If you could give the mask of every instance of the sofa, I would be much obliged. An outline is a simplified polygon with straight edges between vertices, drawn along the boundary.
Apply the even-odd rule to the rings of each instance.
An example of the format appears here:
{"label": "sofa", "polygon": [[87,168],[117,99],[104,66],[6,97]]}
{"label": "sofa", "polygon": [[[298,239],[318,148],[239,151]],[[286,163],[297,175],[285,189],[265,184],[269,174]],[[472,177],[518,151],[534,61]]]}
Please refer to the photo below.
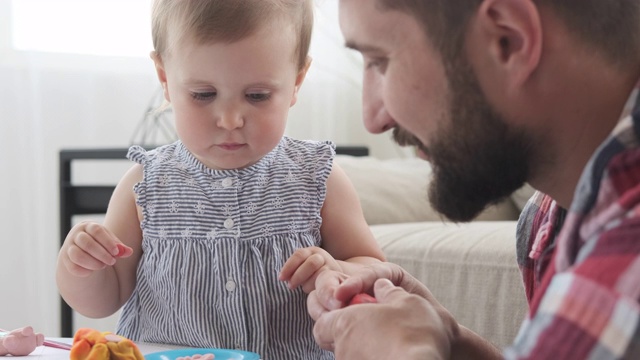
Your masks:
{"label": "sofa", "polygon": [[336,160],[351,180],[359,197],[366,220],[389,261],[400,265],[426,285],[440,302],[454,315],[458,322],[476,332],[499,347],[505,347],[513,341],[528,309],[515,254],[515,238],[517,219],[522,208],[534,191],[527,185],[502,202],[487,209],[470,223],[453,223],[445,220],[428,204],[427,189],[431,173],[429,163],[417,158],[408,158],[381,160],[370,156],[360,157],[337,155]]}

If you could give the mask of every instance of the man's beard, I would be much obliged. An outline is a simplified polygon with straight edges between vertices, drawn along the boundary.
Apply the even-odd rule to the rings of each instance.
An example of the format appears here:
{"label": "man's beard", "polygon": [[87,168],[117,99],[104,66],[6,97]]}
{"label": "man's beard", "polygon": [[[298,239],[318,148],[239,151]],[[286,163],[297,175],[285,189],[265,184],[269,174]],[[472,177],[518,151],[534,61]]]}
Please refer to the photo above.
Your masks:
{"label": "man's beard", "polygon": [[434,208],[452,221],[470,221],[488,206],[499,202],[523,185],[528,178],[530,167],[530,154],[532,150],[532,142],[529,136],[514,128],[510,128],[492,108],[485,98],[473,72],[467,64],[458,62],[458,67],[449,62],[448,75],[450,90],[450,122],[442,127],[438,132],[427,137],[433,140],[428,143],[426,147],[414,136],[401,128],[395,128],[393,136],[399,144],[415,146],[429,156],[433,171],[433,176],[429,186],[429,200]]}

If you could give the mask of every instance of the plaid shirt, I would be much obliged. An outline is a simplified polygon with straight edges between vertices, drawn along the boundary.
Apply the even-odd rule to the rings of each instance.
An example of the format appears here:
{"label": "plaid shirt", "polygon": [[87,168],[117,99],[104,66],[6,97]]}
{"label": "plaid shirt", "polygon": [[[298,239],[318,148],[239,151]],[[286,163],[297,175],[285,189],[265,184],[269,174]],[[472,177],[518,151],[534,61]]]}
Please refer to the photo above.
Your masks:
{"label": "plaid shirt", "polygon": [[507,359],[640,359],[640,111],[621,121],[611,135],[599,148],[588,164],[578,185],[570,211],[561,208],[547,195],[536,193],[525,207],[518,224],[518,262],[521,269],[530,310],[512,347],[506,349],[504,354]]}

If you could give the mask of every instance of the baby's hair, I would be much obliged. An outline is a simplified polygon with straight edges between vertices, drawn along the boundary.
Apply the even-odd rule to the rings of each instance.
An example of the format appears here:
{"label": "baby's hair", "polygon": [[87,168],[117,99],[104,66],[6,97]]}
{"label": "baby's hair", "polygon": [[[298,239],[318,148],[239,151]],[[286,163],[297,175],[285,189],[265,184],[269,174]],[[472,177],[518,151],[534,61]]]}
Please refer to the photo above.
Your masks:
{"label": "baby's hair", "polygon": [[[215,42],[233,43],[252,35],[257,31],[280,31],[287,28],[283,24],[289,24],[296,32],[297,42],[294,57],[299,70],[306,66],[313,25],[313,11],[312,0],[154,0],[152,12],[152,37],[154,49],[159,56],[164,56],[171,49],[171,45],[189,38],[199,44],[205,44]],[[168,28],[173,28],[177,33],[169,33]]]}

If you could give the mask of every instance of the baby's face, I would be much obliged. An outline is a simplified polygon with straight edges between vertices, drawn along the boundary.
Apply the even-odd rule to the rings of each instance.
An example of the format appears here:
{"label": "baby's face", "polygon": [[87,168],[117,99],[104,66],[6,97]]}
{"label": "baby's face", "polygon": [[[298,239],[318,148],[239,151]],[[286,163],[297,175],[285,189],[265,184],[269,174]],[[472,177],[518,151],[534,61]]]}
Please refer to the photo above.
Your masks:
{"label": "baby's face", "polygon": [[255,163],[275,147],[284,134],[289,108],[295,103],[298,89],[304,77],[304,71],[300,72],[295,60],[296,37],[293,31],[276,31],[269,29],[262,29],[254,35],[233,43],[196,44],[192,41],[183,41],[174,47],[163,57],[159,76],[163,82],[162,70],[165,75],[165,96],[172,105],[179,137],[193,155],[210,168],[217,169],[233,169],[246,167]]}

